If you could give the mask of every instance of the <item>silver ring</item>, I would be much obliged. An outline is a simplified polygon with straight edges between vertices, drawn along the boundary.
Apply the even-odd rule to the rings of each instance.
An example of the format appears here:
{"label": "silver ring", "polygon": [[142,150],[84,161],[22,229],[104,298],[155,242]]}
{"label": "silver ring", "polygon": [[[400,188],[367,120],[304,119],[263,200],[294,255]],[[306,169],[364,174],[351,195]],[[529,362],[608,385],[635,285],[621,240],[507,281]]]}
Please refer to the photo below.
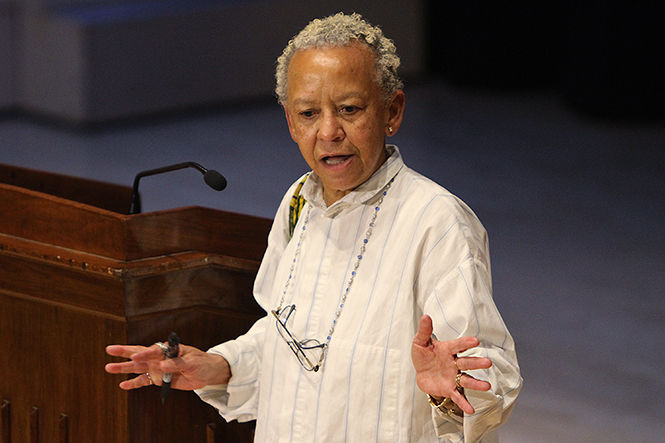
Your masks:
{"label": "silver ring", "polygon": [[156,342],[155,345],[157,345],[162,351],[165,356],[168,351],[168,346],[161,342]]}
{"label": "silver ring", "polygon": [[147,376],[149,383],[149,385],[153,385],[154,383],[151,377],[149,372],[146,372],[145,375]]}

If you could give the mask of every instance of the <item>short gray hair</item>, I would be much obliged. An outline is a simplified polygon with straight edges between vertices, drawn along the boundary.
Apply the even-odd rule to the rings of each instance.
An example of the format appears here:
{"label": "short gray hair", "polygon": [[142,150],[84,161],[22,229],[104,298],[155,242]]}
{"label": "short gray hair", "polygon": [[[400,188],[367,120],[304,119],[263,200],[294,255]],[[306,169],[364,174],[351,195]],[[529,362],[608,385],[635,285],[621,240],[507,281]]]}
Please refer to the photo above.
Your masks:
{"label": "short gray hair", "polygon": [[294,37],[290,41],[277,61],[276,74],[276,86],[275,91],[280,104],[285,105],[287,100],[287,78],[289,63],[296,52],[305,49],[327,47],[344,47],[356,41],[360,42],[368,46],[376,56],[377,79],[386,99],[390,97],[398,90],[403,88],[403,83],[396,72],[400,62],[394,43],[384,35],[380,28],[369,24],[357,13],[349,15],[340,13],[321,19],[316,19],[312,21]]}

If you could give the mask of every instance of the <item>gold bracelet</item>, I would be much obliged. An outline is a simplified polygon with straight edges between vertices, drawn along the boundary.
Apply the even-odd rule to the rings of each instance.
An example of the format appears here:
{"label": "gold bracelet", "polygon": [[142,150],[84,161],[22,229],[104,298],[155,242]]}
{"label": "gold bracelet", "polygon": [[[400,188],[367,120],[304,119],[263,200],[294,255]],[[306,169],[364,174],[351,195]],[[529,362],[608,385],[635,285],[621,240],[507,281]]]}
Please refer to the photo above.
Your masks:
{"label": "gold bracelet", "polygon": [[449,416],[454,415],[460,417],[464,416],[462,409],[451,399],[447,397],[443,397],[442,401],[438,401],[428,393],[428,398],[430,405],[434,407],[441,416]]}

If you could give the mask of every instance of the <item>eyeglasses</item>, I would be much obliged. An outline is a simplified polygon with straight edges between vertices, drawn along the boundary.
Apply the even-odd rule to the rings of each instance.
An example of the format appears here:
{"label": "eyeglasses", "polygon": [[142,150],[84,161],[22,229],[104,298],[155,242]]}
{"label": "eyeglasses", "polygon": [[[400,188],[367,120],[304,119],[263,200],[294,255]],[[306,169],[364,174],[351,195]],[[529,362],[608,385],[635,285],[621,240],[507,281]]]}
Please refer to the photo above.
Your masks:
{"label": "eyeglasses", "polygon": [[287,326],[287,322],[296,309],[295,305],[288,305],[280,309],[270,311],[276,319],[276,326],[281,336],[289,346],[298,359],[303,368],[308,371],[318,371],[322,365],[324,360],[327,344],[321,343],[315,339],[298,340],[292,335]]}

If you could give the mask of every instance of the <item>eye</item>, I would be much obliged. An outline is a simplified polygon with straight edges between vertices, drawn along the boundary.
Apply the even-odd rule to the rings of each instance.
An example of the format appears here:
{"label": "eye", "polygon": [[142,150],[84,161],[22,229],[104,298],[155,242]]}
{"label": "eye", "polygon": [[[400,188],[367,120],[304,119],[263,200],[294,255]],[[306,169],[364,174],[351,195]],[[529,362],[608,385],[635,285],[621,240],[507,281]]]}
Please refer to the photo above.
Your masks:
{"label": "eye", "polygon": [[316,113],[312,110],[305,110],[298,113],[303,117],[308,119],[313,117],[315,114]]}
{"label": "eye", "polygon": [[343,114],[350,115],[354,114],[359,111],[360,108],[356,106],[351,105],[347,105],[340,108],[340,113]]}

